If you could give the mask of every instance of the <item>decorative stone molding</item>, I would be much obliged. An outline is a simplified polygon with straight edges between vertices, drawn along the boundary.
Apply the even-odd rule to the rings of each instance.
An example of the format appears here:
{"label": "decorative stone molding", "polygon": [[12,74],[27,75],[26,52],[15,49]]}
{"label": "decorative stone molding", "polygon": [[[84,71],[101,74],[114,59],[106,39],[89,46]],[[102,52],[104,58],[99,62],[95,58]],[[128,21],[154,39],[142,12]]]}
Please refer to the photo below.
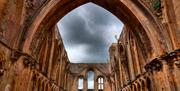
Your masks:
{"label": "decorative stone molding", "polygon": [[34,5],[33,0],[26,0],[26,7],[28,8],[35,9],[33,7]]}
{"label": "decorative stone molding", "polygon": [[163,66],[162,61],[166,61],[168,65],[173,66],[171,65],[175,65],[174,64],[180,67],[180,49],[176,50],[166,53],[163,55],[161,55],[161,56],[154,59],[149,63],[144,66],[146,67],[144,67],[147,72],[155,70],[158,70],[159,71],[162,67]]}
{"label": "decorative stone molding", "polygon": [[146,67],[144,67],[147,72],[155,70],[158,70],[159,71],[162,67],[163,66],[161,62],[161,61],[156,58],[157,59],[155,59],[148,64],[144,66]]}
{"label": "decorative stone molding", "polygon": [[11,60],[13,61],[17,61],[19,59],[22,54],[16,50],[12,50],[11,53]]}
{"label": "decorative stone molding", "polygon": [[38,64],[36,60],[30,56],[29,55],[24,57],[24,61],[23,62],[25,66],[29,66],[33,68],[36,68],[36,64]]}
{"label": "decorative stone molding", "polygon": [[165,60],[169,66],[174,66],[172,65],[180,66],[179,62],[180,64],[180,49],[179,49],[169,52],[162,56],[160,58]]}
{"label": "decorative stone molding", "polygon": [[162,10],[164,6],[163,4],[163,0],[141,0],[141,3],[142,1],[144,5],[148,8],[149,8],[150,11],[161,20],[162,20]]}
{"label": "decorative stone molding", "polygon": [[174,61],[174,64],[178,67],[180,68],[180,49],[178,50],[177,50],[173,53],[176,54],[172,56]]}
{"label": "decorative stone molding", "polygon": [[23,57],[23,63],[27,68],[27,66],[31,66],[32,68],[36,68],[37,64],[38,64],[36,60],[36,59],[33,58],[33,57],[26,53],[21,52],[17,50],[13,50],[13,48],[11,52],[11,57],[10,57],[13,62],[17,61],[20,57]]}

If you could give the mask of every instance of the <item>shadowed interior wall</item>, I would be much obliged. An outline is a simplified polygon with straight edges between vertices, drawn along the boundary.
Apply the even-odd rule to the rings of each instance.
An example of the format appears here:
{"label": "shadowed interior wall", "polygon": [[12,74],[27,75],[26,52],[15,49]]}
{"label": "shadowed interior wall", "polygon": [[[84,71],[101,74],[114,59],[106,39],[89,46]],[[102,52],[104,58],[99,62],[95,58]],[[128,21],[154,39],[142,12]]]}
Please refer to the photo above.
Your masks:
{"label": "shadowed interior wall", "polygon": [[[1,0],[0,3],[0,91],[72,91],[76,91],[71,89],[78,87],[74,85],[77,81],[73,79],[79,74],[71,74],[70,68],[74,67],[69,62],[61,37],[58,32],[56,24],[60,19],[72,10],[79,6],[89,2],[94,3],[106,9],[119,18],[125,25],[123,32],[120,37],[117,44],[113,44],[110,49],[111,59],[108,64],[110,66],[101,69],[107,71],[102,75],[106,75],[106,80],[105,84],[107,87],[108,91],[120,91],[118,90],[127,91],[180,91],[180,61],[180,20],[180,1],[178,0],[101,0],[30,0]],[[92,68],[96,70],[94,66]],[[74,80],[71,82],[68,80]]]}

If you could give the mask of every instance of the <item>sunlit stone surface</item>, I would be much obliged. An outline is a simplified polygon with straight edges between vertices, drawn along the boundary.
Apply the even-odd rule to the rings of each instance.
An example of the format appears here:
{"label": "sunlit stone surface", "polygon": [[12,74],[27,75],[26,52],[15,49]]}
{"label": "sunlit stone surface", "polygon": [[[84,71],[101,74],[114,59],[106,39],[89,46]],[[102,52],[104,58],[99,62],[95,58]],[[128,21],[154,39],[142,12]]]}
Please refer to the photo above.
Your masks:
{"label": "sunlit stone surface", "polygon": [[[180,17],[180,0],[0,0],[0,91],[180,91]],[[64,30],[59,30],[57,24],[63,17],[76,8],[82,5],[89,3],[90,1],[95,4],[102,7],[110,12],[120,20],[123,22],[124,26],[119,37],[115,37],[117,42],[112,44],[107,50],[109,53],[109,60],[105,63],[71,63],[69,59],[68,55],[64,46],[65,45],[59,32]],[[88,71],[92,71],[94,75],[91,76],[95,79],[90,80],[93,84],[90,85],[95,87],[88,89]],[[78,82],[79,78],[83,78],[83,86],[78,90]],[[103,17],[99,17],[96,21],[102,18],[108,18],[105,13]],[[103,82],[98,82],[98,78],[103,78]],[[110,36],[104,36],[106,40]],[[109,25],[108,21],[103,23]],[[78,54],[79,50],[74,52]],[[102,88],[99,88],[101,83]],[[98,12],[93,14],[96,15]],[[83,21],[82,25],[85,24]]]}

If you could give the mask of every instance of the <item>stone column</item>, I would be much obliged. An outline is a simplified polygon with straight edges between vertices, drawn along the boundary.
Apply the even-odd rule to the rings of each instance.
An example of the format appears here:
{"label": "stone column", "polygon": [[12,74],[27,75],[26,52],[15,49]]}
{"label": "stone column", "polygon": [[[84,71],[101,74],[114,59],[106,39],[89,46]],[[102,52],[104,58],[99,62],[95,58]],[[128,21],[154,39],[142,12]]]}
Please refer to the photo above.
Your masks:
{"label": "stone column", "polygon": [[76,77],[72,80],[74,80],[73,87],[72,86],[71,91],[73,88],[74,91],[78,91],[78,82],[79,78],[77,77]]}
{"label": "stone column", "polygon": [[48,91],[48,85],[47,81],[45,81],[44,90],[44,91]]}
{"label": "stone column", "polygon": [[[60,60],[59,69],[59,73],[58,77],[59,75],[58,81],[58,85],[61,86],[61,80],[62,76],[61,78],[62,74],[61,76],[62,72],[62,66],[63,68],[62,64],[62,60]],[[60,56],[61,56],[61,55],[60,54]]]}
{"label": "stone column", "polygon": [[84,87],[83,91],[87,91],[88,90],[88,86],[87,79],[88,81],[87,76],[85,76],[83,84],[83,89]]}
{"label": "stone column", "polygon": [[128,63],[129,67],[128,65],[129,68],[131,80],[134,80],[135,78],[135,76],[133,64],[132,57],[130,43],[129,45],[130,41],[127,42],[129,42],[127,46],[128,56]]}
{"label": "stone column", "polygon": [[98,82],[97,79],[98,81],[97,73],[98,72],[94,71],[94,91],[98,91]]}
{"label": "stone column", "polygon": [[135,61],[137,69],[137,73],[138,75],[141,74],[141,68],[139,67],[141,67],[139,62],[139,58],[137,50],[137,46],[135,42],[136,41],[132,41],[134,42],[134,49],[133,47],[134,51],[135,55],[134,53],[135,59]]}
{"label": "stone column", "polygon": [[174,80],[174,76],[172,72],[174,68],[171,66],[173,66],[172,63],[173,59],[171,60],[162,60],[163,66],[162,70],[163,68],[163,74],[164,74],[162,79],[164,80],[166,84],[164,84],[164,87],[170,91],[177,91],[175,85]]}
{"label": "stone column", "polygon": [[55,42],[55,38],[54,33],[55,33],[52,29],[52,40],[51,38],[52,43],[51,48],[49,60],[48,70],[47,74],[48,73],[47,77],[50,78],[51,74],[52,65],[53,61],[54,51]]}
{"label": "stone column", "polygon": [[115,91],[118,91],[118,86],[119,88],[118,83],[117,72],[116,74],[115,72]]}
{"label": "stone column", "polygon": [[122,71],[122,65],[120,63],[121,66],[119,68],[120,72],[119,76],[120,74],[120,88],[124,87],[123,86],[123,78],[122,74],[123,76]]}
{"label": "stone column", "polygon": [[47,54],[49,53],[47,53],[49,48],[48,47],[48,39],[46,39],[45,47],[43,59],[42,62],[43,60],[42,65],[43,66],[39,68],[43,71],[41,72],[45,72],[46,62],[47,58]]}

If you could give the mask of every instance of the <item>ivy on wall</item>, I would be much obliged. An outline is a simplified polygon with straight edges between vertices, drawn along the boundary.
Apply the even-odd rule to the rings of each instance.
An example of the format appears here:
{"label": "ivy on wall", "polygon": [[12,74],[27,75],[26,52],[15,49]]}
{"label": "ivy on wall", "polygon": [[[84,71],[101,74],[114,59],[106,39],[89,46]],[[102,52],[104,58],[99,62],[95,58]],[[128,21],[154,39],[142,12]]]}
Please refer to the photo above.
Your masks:
{"label": "ivy on wall", "polygon": [[154,11],[155,10],[160,10],[161,8],[161,0],[155,0],[153,4]]}

